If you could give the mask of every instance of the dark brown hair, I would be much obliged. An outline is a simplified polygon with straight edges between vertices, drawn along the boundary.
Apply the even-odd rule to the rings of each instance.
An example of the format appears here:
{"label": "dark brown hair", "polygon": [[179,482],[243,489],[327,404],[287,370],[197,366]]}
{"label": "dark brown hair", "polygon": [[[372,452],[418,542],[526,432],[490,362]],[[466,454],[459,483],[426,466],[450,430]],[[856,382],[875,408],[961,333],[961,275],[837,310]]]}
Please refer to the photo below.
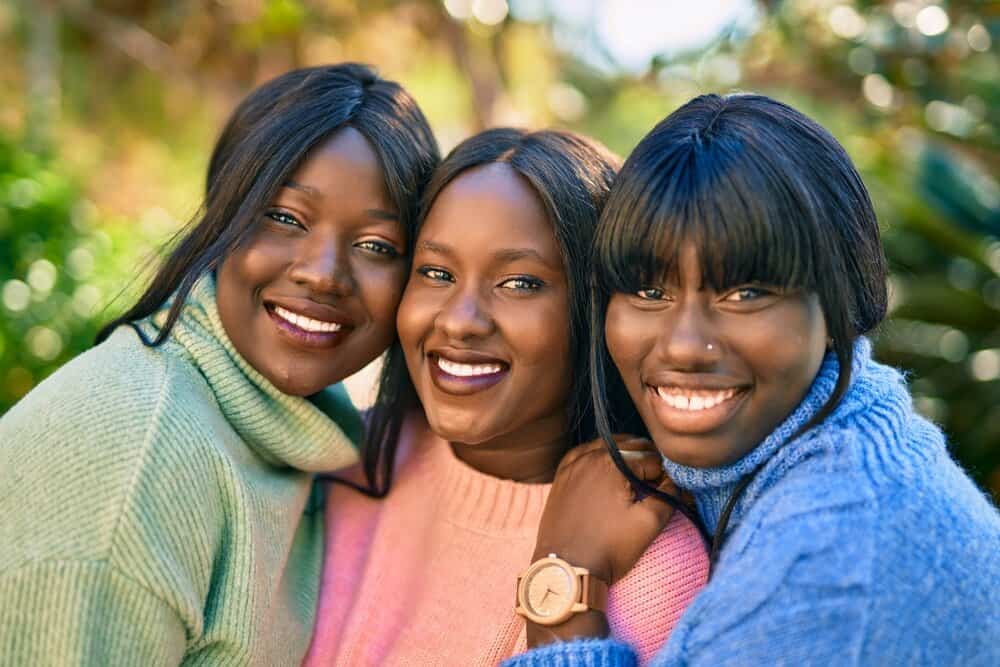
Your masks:
{"label": "dark brown hair", "polygon": [[102,342],[117,326],[150,316],[173,298],[165,324],[154,340],[142,340],[152,346],[163,344],[178,319],[186,297],[197,280],[222,262],[253,230],[282,185],[299,168],[313,149],[340,128],[349,125],[368,139],[380,161],[388,191],[408,237],[413,237],[420,195],[440,155],[428,123],[414,100],[397,83],[379,78],[371,68],[360,64],[349,63],[293,70],[255,89],[233,112],[215,146],[207,172],[205,200],[198,216],[176,235],[174,247],[138,301],[121,316],[100,329],[96,342]]}

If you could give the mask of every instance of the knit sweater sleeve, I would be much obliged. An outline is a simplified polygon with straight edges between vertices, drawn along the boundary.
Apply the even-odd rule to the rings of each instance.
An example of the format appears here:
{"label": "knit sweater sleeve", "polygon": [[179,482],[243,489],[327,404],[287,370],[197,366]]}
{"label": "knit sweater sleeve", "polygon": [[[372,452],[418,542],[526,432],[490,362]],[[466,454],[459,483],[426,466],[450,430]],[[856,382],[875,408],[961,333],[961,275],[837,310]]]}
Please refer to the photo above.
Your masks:
{"label": "knit sweater sleeve", "polygon": [[146,665],[151,667],[179,665],[186,648],[185,630],[175,610],[149,590],[106,562],[46,560],[29,564],[0,577],[0,664],[47,665]]}
{"label": "knit sweater sleeve", "polygon": [[222,533],[217,480],[210,461],[198,454],[209,450],[213,423],[201,417],[212,403],[196,376],[165,355],[118,358],[95,350],[67,365],[37,388],[0,421],[0,664],[102,665],[111,664],[176,665],[202,628],[204,602],[211,584],[212,562]]}

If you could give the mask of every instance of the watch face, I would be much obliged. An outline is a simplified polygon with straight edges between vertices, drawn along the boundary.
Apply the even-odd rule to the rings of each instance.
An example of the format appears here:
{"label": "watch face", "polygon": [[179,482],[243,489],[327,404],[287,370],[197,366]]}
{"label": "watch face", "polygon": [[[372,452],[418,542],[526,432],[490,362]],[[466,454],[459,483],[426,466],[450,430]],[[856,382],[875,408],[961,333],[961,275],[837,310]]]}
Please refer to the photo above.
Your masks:
{"label": "watch face", "polygon": [[567,608],[573,603],[574,584],[573,575],[564,568],[555,563],[547,563],[528,575],[525,582],[526,603],[532,612],[540,617],[553,617],[565,613]]}

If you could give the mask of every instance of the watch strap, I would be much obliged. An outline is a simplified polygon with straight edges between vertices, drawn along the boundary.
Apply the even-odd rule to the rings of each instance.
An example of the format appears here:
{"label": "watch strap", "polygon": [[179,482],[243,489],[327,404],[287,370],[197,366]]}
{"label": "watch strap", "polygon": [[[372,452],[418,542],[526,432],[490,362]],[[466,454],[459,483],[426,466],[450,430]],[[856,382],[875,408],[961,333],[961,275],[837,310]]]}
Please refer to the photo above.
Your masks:
{"label": "watch strap", "polygon": [[591,574],[587,573],[582,575],[582,601],[586,604],[589,609],[597,610],[603,613],[607,613],[607,604],[609,587],[603,580]]}

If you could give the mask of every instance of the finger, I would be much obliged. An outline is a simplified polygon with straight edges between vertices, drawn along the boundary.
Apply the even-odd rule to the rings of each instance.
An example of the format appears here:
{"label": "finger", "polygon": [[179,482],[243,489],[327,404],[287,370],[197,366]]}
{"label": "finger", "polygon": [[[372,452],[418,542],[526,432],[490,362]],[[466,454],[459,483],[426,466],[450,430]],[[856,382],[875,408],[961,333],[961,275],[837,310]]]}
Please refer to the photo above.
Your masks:
{"label": "finger", "polygon": [[657,485],[658,490],[665,492],[677,498],[683,502],[684,500],[681,493],[676,485],[670,477],[665,474]]}
{"label": "finger", "polygon": [[659,455],[648,452],[623,450],[620,453],[624,461],[633,474],[640,479],[647,482],[658,483],[664,475],[661,459]]}
{"label": "finger", "polygon": [[631,437],[615,441],[619,451],[645,451],[659,454],[658,451],[652,441],[646,438],[636,437]]}
{"label": "finger", "polygon": [[[662,527],[670,520],[676,510],[674,506],[661,497],[651,494],[637,503],[645,508],[655,514]],[[676,488],[665,474],[664,479],[657,485],[657,489],[662,492],[666,493],[680,500],[677,495]]]}

